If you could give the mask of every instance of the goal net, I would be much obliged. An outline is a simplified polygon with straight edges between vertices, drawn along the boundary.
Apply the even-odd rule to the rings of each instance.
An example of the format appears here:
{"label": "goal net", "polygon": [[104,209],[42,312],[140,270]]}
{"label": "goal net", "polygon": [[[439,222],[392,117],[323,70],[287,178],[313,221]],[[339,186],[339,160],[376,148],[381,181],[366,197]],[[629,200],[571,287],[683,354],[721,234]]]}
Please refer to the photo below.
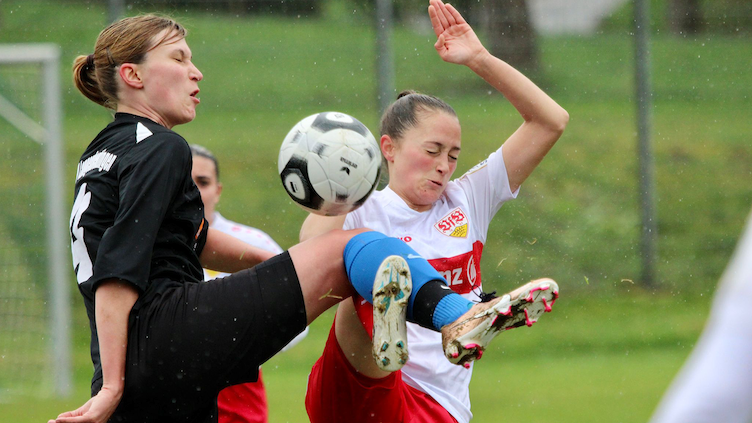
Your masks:
{"label": "goal net", "polygon": [[71,383],[70,345],[69,276],[70,268],[63,182],[63,153],[61,128],[62,110],[59,68],[60,47],[50,44],[0,45],[0,131],[3,135],[0,139],[0,232],[0,403],[18,394],[53,394],[64,396],[69,394]]}

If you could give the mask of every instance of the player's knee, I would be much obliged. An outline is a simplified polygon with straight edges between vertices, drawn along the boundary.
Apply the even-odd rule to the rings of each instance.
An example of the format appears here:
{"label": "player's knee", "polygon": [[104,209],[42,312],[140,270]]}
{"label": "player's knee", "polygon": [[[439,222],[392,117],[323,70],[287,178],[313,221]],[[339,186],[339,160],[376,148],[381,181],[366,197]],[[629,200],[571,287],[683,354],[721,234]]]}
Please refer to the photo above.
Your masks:
{"label": "player's knee", "polygon": [[341,230],[334,230],[327,234],[331,237],[327,241],[328,245],[332,246],[332,247],[336,246],[337,251],[340,255],[344,253],[346,247],[350,240],[359,234],[372,231],[372,230],[364,228],[357,228],[359,229]]}

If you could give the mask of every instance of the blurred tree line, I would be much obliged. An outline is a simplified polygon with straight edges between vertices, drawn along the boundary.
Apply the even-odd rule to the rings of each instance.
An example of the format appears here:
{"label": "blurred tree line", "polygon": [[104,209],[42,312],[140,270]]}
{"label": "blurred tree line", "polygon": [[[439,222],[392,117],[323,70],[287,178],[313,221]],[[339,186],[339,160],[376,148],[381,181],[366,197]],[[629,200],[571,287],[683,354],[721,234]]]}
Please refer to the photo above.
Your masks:
{"label": "blurred tree line", "polygon": [[[538,48],[535,31],[531,22],[528,0],[456,0],[452,2],[479,32],[485,34],[486,43],[493,54],[504,59],[514,66],[532,74],[537,73],[540,68]],[[748,35],[752,30],[752,0],[651,0],[652,28],[685,37],[710,32]],[[220,13],[225,12],[239,15],[268,14],[306,16],[317,17],[326,2],[338,1],[346,3],[349,9],[361,11],[361,15],[373,17],[376,0],[108,0],[111,18],[121,15],[127,6],[184,8]],[[427,0],[393,0],[396,22],[407,17],[425,13]],[[630,1],[612,18],[605,21],[604,30],[617,29],[631,31],[633,26],[632,1]],[[63,0],[68,1],[94,1],[90,0]]]}
{"label": "blurred tree line", "polygon": [[665,28],[676,35],[689,35],[710,32],[741,33],[748,34],[752,28],[752,0],[665,0],[665,5],[656,12],[665,11]]}
{"label": "blurred tree line", "polygon": [[[752,1],[748,0],[650,0],[651,18],[651,25],[654,31],[669,33],[684,37],[689,37],[700,34],[719,34],[748,36],[752,34]],[[605,21],[602,25],[604,31],[631,29],[633,1],[629,1],[624,8]]]}

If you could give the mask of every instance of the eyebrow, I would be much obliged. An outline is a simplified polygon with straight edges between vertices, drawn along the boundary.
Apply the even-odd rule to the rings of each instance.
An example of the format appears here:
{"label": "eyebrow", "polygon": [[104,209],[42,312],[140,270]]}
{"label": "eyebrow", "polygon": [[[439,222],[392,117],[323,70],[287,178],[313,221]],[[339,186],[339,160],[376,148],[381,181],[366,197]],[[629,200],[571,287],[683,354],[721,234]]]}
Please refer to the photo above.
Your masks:
{"label": "eyebrow", "polygon": [[188,54],[188,52],[182,47],[175,47],[167,54],[172,55],[176,54],[179,55],[181,59],[186,59],[192,60],[192,56]]}
{"label": "eyebrow", "polygon": [[[430,144],[433,146],[440,147],[440,148],[444,146],[445,145],[437,141],[429,141],[431,140],[425,142],[428,144]],[[453,147],[448,150],[450,151],[461,151],[461,147]]]}

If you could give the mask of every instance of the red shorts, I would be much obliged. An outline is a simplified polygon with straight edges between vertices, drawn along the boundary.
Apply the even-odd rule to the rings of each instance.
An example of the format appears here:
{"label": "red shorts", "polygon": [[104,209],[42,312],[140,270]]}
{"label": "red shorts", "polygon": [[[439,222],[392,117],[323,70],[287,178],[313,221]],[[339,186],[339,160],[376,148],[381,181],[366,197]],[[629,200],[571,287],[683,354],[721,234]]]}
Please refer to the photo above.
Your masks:
{"label": "red shorts", "polygon": [[268,408],[265,390],[262,378],[261,370],[259,368],[259,374],[258,381],[236,385],[225,388],[220,392],[217,399],[218,411],[218,423],[268,423]]}
{"label": "red shorts", "polygon": [[373,379],[358,373],[345,357],[336,339],[333,324],[323,354],[313,367],[308,382],[305,404],[311,423],[387,422],[392,423],[408,422],[413,423],[458,423],[449,413],[430,396],[403,383],[401,371],[394,372],[382,379]]}

